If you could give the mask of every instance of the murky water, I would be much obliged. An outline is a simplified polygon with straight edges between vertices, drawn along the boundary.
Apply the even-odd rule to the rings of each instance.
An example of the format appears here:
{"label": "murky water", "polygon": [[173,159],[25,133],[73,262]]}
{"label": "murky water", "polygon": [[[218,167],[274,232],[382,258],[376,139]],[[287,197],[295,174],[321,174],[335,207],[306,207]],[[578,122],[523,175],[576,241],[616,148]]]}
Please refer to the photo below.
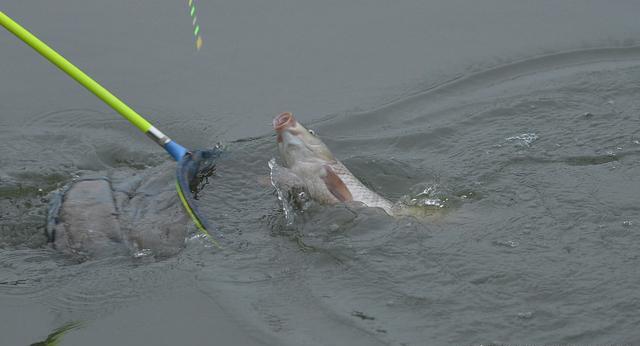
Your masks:
{"label": "murky water", "polygon": [[[186,32],[164,36],[176,51],[160,55],[168,46],[149,39],[145,49],[134,38],[157,38],[149,28],[121,39],[122,49],[144,55],[130,60],[91,47],[118,45],[113,32],[90,30],[93,35],[62,35],[74,31],[28,10],[15,2],[11,9],[80,60],[99,79],[108,81],[173,137],[191,147],[208,147],[224,139],[228,150],[198,203],[215,227],[224,249],[217,249],[196,235],[194,225],[185,225],[190,235],[181,254],[161,260],[115,256],[78,264],[47,247],[44,229],[49,193],[87,173],[146,175],[170,165],[167,155],[112,113],[5,34],[0,34],[2,53],[0,75],[17,81],[13,86],[0,82],[0,137],[5,149],[0,154],[0,344],[25,345],[45,339],[49,333],[73,320],[84,323],[64,336],[64,345],[157,344],[422,345],[526,343],[591,344],[640,342],[638,276],[640,165],[640,52],[630,37],[640,32],[631,1],[601,7],[587,2],[574,13],[553,2],[531,5],[487,1],[480,5],[405,2],[393,7],[376,2],[365,10],[355,4],[326,8],[317,4],[280,4],[274,8],[249,4],[201,4],[206,49],[196,53],[181,4],[165,4],[123,14],[116,20],[122,25],[140,18],[160,18]],[[310,204],[288,224],[269,177],[268,160],[276,156],[275,137],[269,132],[270,118],[284,109],[294,111],[366,185],[392,200],[443,200],[442,212],[426,217],[392,218],[380,210],[348,205],[324,206]],[[247,31],[212,30],[244,18]],[[459,45],[464,39],[481,40],[493,36],[490,47]],[[91,5],[72,10],[87,16],[96,11],[117,11]],[[502,12],[522,26],[501,31]],[[538,29],[526,14],[537,13],[549,23]],[[276,20],[293,14],[296,31]],[[186,75],[161,73],[178,63]],[[399,37],[388,51],[379,40]],[[404,17],[397,27],[379,24]],[[319,25],[319,5],[329,28]],[[553,9],[558,18],[541,15]],[[444,23],[458,18],[460,27]],[[155,25],[162,34],[174,31]],[[109,26],[96,18],[98,29]]]}

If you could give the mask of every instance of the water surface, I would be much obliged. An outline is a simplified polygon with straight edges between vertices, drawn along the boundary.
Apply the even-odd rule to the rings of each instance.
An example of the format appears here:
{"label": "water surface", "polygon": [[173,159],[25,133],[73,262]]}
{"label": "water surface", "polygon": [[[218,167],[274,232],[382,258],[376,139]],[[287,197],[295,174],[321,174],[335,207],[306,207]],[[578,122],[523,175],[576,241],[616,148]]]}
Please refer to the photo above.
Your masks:
{"label": "water surface", "polygon": [[[640,136],[640,49],[634,46],[639,33],[636,2],[575,2],[445,1],[387,3],[247,2],[198,4],[205,46],[196,53],[185,2],[113,2],[98,4],[67,0],[52,4],[11,2],[3,9],[61,51],[180,142],[190,147],[209,147],[222,140],[229,150],[199,202],[225,246],[219,251],[199,237],[189,237],[181,254],[165,259],[114,257],[77,264],[47,247],[43,231],[49,193],[83,174],[101,172],[144,174],[168,162],[168,157],[111,111],[8,34],[0,34],[0,137],[5,148],[0,157],[0,298],[3,344],[26,345],[40,340],[69,321],[84,321],[84,327],[68,332],[63,344],[254,344],[259,345],[565,343],[638,343],[638,211]],[[351,206],[311,206],[288,226],[269,180],[267,161],[277,153],[269,122],[277,112],[289,110],[322,137],[334,152],[367,185],[394,201],[433,186],[449,201],[446,212],[436,219],[392,218],[378,210]]]}

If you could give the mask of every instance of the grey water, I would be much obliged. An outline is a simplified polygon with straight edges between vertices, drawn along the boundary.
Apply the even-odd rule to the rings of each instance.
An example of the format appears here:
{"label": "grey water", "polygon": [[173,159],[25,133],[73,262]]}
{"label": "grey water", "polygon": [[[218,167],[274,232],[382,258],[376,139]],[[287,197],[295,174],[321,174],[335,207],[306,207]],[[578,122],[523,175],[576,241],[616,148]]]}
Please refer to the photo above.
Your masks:
{"label": "grey water", "polygon": [[[43,340],[56,329],[79,320],[82,325],[64,334],[62,345],[202,345],[270,345],[635,344],[640,342],[639,210],[640,165],[640,3],[636,1],[352,1],[196,1],[203,46],[197,51],[187,1],[133,1],[84,2],[76,0],[33,2],[7,0],[0,8],[71,60],[180,143],[191,148],[208,148],[222,141],[228,150],[198,202],[224,244],[219,250],[197,235],[194,225],[185,224],[189,234],[180,254],[162,259],[116,256],[75,263],[47,246],[44,230],[50,193],[86,174],[144,175],[173,167],[169,157],[118,115],[7,32],[0,32],[0,345],[28,345]],[[277,155],[270,120],[281,111],[290,111],[324,140],[338,158],[372,189],[394,201],[429,190],[448,203],[438,218],[392,218],[379,210],[343,205],[309,207],[289,225],[270,181],[267,162]]]}

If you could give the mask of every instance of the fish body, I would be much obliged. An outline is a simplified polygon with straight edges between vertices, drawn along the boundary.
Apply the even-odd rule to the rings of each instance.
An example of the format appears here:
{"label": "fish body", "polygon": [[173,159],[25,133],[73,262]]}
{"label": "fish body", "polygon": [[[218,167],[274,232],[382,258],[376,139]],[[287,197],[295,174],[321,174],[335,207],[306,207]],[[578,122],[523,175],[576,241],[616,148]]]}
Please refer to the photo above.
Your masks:
{"label": "fish body", "polygon": [[283,167],[270,162],[272,170],[272,179],[276,185],[286,189],[301,188],[305,190],[311,198],[321,203],[330,204],[355,201],[360,202],[369,207],[376,207],[381,208],[389,214],[393,215],[393,204],[383,197],[368,188],[360,181],[338,160],[334,156],[328,148],[313,132],[308,130],[296,120],[291,113],[282,113],[273,120],[273,127],[276,132],[278,149],[283,162]]}

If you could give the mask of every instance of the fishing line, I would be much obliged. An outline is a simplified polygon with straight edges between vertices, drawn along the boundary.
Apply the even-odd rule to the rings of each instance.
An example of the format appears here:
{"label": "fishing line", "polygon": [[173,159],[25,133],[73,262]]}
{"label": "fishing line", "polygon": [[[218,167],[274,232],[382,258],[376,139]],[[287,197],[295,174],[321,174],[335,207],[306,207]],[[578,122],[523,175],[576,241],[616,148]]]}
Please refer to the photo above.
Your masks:
{"label": "fishing line", "polygon": [[196,50],[200,50],[203,44],[202,36],[200,34],[200,27],[197,21],[196,9],[196,5],[194,0],[187,0],[189,12],[192,19],[193,32],[195,40],[196,48]]}

